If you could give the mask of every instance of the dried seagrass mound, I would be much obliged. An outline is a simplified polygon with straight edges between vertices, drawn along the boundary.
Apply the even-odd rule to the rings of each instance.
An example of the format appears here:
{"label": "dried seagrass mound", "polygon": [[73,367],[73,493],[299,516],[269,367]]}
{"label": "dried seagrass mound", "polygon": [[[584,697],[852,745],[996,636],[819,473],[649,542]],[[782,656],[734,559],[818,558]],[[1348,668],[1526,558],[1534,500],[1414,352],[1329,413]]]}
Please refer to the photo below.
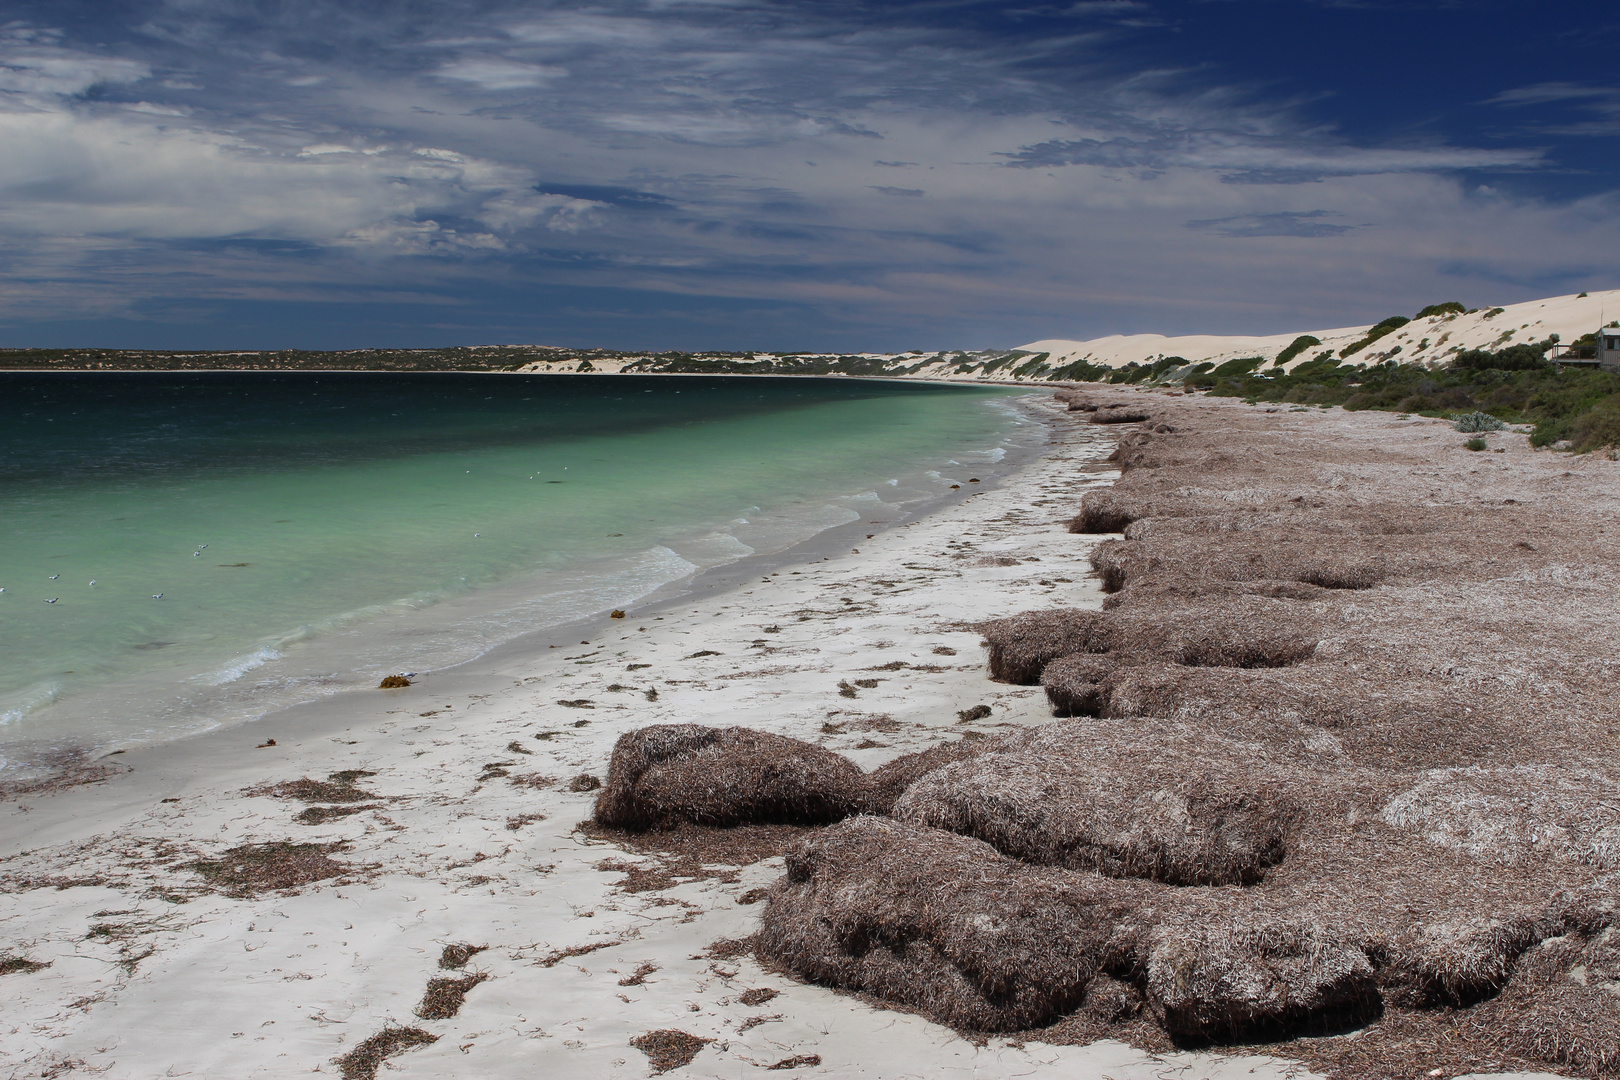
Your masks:
{"label": "dried seagrass mound", "polygon": [[1049,739],[1038,753],[992,752],[942,768],[917,780],[895,804],[892,813],[897,820],[977,837],[1006,855],[1032,863],[1181,885],[1253,885],[1283,859],[1300,810],[1251,766],[1213,766],[1168,744],[1149,761],[1111,753],[1107,731],[1076,730],[1062,740],[1066,750],[1055,750]]}
{"label": "dried seagrass mound", "polygon": [[1585,1075],[1611,1075],[1620,1070],[1620,930],[1610,927],[1594,931],[1577,931],[1544,941],[1520,957],[1514,977],[1500,996],[1474,1009],[1472,1025],[1483,1038],[1508,1053],[1555,1063]]}
{"label": "dried seagrass mound", "polygon": [[1201,921],[1175,920],[1154,928],[1146,973],[1147,1001],[1157,1021],[1183,1044],[1261,1040],[1287,1033],[1335,1034],[1361,1025],[1382,1011],[1370,957],[1353,944],[1332,939],[1309,927],[1274,923],[1257,925],[1244,921],[1210,925]]}
{"label": "dried seagrass mound", "polygon": [[803,741],[737,727],[714,728],[697,725],[658,725],[627,733],[616,742],[607,778],[595,806],[596,819],[603,824],[637,832],[683,822],[714,826],[746,824],[825,824],[861,811],[867,790],[867,779],[858,767],[839,755]]}
{"label": "dried seagrass mound", "polygon": [[941,1023],[977,1031],[1016,1031],[1046,1024],[1080,1007],[1092,976],[1109,971],[1129,972],[1137,968],[1138,930],[1130,916],[1144,885],[1030,866],[1008,859],[978,840],[879,818],[863,817],[842,822],[803,842],[787,855],[787,874],[772,886],[757,941],[761,960],[812,981],[908,1004]]}
{"label": "dried seagrass mound", "polygon": [[1133,522],[1144,516],[1143,511],[1132,501],[1110,488],[1089,492],[1082,497],[1080,512],[1068,523],[1068,531],[1077,534],[1096,534],[1121,533]]}
{"label": "dried seagrass mound", "polygon": [[920,778],[952,763],[974,757],[985,752],[994,744],[984,739],[963,738],[937,745],[926,750],[901,756],[877,768],[866,777],[868,784],[866,808],[869,814],[888,814],[899,797]]}
{"label": "dried seagrass mound", "polygon": [[1317,673],[1295,668],[1190,667],[1167,663],[1098,664],[1094,654],[1064,658],[1047,666],[1041,680],[1055,715],[1113,717],[1207,717],[1217,722],[1241,711],[1261,715],[1273,725],[1301,724],[1337,729],[1354,722],[1364,698],[1345,693],[1336,672]]}
{"label": "dried seagrass mound", "polygon": [[1104,541],[1093,549],[1088,559],[1107,593],[1169,573],[1204,581],[1233,582],[1281,581],[1302,583],[1326,589],[1360,590],[1375,587],[1389,576],[1388,558],[1364,541],[1336,545],[1319,536],[1292,547],[1262,535],[1223,538],[1224,542],[1212,545],[1207,538],[1187,539],[1172,537],[1148,540],[1124,539]]}
{"label": "dried seagrass mound", "polygon": [[1087,650],[1091,633],[1100,613],[1079,609],[1059,609],[1048,611],[1028,612],[984,624],[983,633],[989,648],[988,660],[991,677],[998,681],[1024,685],[1036,683],[1045,664],[1056,658]]}
{"label": "dried seagrass mound", "polygon": [[[1315,620],[1283,601],[1259,597],[1235,597],[1225,604],[1191,603],[1169,612],[1154,609],[1095,612],[1072,608],[1028,612],[987,623],[982,630],[989,647],[989,673],[994,680],[1024,685],[1043,681],[1043,671],[1055,661],[1080,654],[1111,654],[1114,664],[1165,661],[1184,666],[1256,668],[1285,667],[1310,658],[1320,641]],[[1109,669],[1101,664],[1078,660],[1068,670],[1070,676],[1095,683]],[[1091,714],[1076,702],[1071,711],[1077,714]],[[1071,688],[1084,699],[1087,692],[1077,683]]]}
{"label": "dried seagrass mound", "polygon": [[1152,415],[1145,411],[1128,407],[1116,406],[1104,409],[1098,409],[1092,416],[1091,423],[1103,425],[1146,422],[1152,420]]}
{"label": "dried seagrass mound", "polygon": [[1107,685],[1119,666],[1119,660],[1104,654],[1081,653],[1056,659],[1043,669],[1040,680],[1055,716],[1065,717],[1109,715],[1110,690]]}
{"label": "dried seagrass mound", "polygon": [[1112,653],[1141,661],[1160,660],[1187,666],[1256,668],[1289,666],[1311,657],[1320,641],[1319,619],[1295,603],[1256,596],[1240,596],[1221,603],[1194,603],[1172,607],[1165,605],[1146,610],[1120,609],[1100,613],[1088,638],[1088,651]]}

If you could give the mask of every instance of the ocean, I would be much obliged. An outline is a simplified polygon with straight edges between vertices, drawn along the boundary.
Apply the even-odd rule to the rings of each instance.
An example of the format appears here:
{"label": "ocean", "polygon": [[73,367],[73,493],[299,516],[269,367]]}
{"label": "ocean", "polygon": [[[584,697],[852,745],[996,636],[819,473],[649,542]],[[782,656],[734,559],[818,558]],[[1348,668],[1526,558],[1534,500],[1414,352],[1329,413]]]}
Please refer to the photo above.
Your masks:
{"label": "ocean", "polygon": [[283,706],[375,682],[386,673],[443,669],[522,636],[679,592],[707,569],[787,550],[826,530],[864,519],[878,528],[904,521],[1045,435],[1012,399],[1028,390],[866,380],[741,377],[335,373],[62,373],[0,373],[0,778],[21,778],[70,753],[96,752],[252,720]]}

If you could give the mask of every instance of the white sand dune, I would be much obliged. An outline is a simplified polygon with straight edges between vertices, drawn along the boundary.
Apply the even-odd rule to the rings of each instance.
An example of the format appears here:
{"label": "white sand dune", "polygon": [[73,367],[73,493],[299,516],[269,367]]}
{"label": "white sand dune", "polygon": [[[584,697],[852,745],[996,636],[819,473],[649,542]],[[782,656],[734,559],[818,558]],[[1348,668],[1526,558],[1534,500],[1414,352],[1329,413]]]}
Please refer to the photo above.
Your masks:
{"label": "white sand dune", "polygon": [[[1486,306],[1467,314],[1437,316],[1413,321],[1354,356],[1354,362],[1376,363],[1392,357],[1402,362],[1441,360],[1459,351],[1539,342],[1556,332],[1566,344],[1620,316],[1620,290],[1533,300],[1498,308]],[[1116,335],[1087,340],[1047,339],[1018,346],[1020,352],[1049,353],[1053,367],[1079,360],[1110,367],[1153,361],[1163,356],[1180,356],[1192,362],[1216,361],[1259,355],[1269,361],[1302,334],[1317,337],[1322,345],[1306,349],[1284,368],[1290,368],[1331,349],[1336,352],[1364,336],[1371,325],[1323,329],[1307,329],[1267,336],[1196,335],[1169,337],[1154,334]],[[1412,312],[1390,312],[1409,317]]]}

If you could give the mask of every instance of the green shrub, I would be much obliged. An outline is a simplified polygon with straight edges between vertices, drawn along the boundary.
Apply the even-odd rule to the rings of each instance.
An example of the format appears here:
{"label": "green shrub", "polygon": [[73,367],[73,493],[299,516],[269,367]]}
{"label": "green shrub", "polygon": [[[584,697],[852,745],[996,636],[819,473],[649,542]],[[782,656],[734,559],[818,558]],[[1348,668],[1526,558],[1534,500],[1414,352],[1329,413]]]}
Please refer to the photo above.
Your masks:
{"label": "green shrub", "polygon": [[1310,335],[1303,335],[1298,337],[1281,351],[1273,362],[1274,366],[1282,366],[1292,360],[1307,348],[1321,345],[1320,339]]}
{"label": "green shrub", "polygon": [[1416,314],[1415,318],[1420,319],[1447,314],[1462,314],[1466,312],[1465,306],[1459,302],[1451,301],[1427,306]]}
{"label": "green shrub", "polygon": [[1584,453],[1605,447],[1620,445],[1620,394],[1613,394],[1603,399],[1571,424],[1568,436],[1574,444],[1575,452]]}
{"label": "green shrub", "polygon": [[1451,363],[1454,368],[1466,370],[1541,370],[1551,366],[1544,355],[1549,344],[1519,344],[1494,352],[1483,350],[1470,350],[1457,354]]}
{"label": "green shrub", "polygon": [[1464,448],[1470,451],[1482,451],[1486,449],[1488,445],[1485,439],[1477,436],[1467,440],[1464,444]]}
{"label": "green shrub", "polygon": [[1210,374],[1214,379],[1230,378],[1248,374],[1254,371],[1263,361],[1263,357],[1256,357],[1239,358],[1226,361],[1214,368]]}
{"label": "green shrub", "polygon": [[1374,325],[1369,331],[1365,337],[1341,350],[1339,354],[1341,358],[1346,358],[1360,351],[1390,333],[1412,321],[1402,316],[1392,316]]}
{"label": "green shrub", "polygon": [[1472,413],[1455,415],[1451,417],[1455,430],[1462,433],[1474,433],[1501,430],[1505,429],[1507,425],[1498,418],[1487,413],[1477,411]]}

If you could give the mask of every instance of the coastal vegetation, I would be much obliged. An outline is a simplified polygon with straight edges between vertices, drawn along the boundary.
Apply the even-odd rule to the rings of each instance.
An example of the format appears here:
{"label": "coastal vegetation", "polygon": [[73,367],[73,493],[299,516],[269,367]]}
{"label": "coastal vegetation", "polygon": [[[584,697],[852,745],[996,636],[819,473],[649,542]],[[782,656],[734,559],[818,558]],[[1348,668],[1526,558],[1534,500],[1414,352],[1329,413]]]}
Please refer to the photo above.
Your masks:
{"label": "coastal vegetation", "polygon": [[1585,452],[1620,442],[1620,374],[1587,367],[1560,367],[1543,359],[1543,345],[1515,345],[1496,352],[1476,350],[1460,354],[1451,365],[1435,368],[1389,361],[1372,365],[1343,363],[1327,354],[1284,371],[1251,372],[1214,381],[1208,388],[1212,395],[1297,405],[1338,405],[1350,410],[1379,409],[1441,417],[1468,412],[1485,414],[1504,423],[1533,425],[1532,445],[1543,446],[1568,441],[1574,450]]}

